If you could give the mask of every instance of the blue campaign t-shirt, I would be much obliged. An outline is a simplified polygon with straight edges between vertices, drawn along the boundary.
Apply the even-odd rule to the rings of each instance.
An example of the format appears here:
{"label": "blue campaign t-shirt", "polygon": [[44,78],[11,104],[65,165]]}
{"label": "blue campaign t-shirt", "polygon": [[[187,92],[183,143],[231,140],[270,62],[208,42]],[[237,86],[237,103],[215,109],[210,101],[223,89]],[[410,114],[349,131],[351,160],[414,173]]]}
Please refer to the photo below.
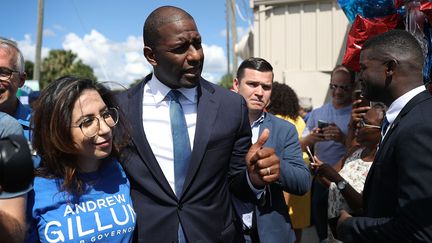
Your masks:
{"label": "blue campaign t-shirt", "polygon": [[34,193],[31,193],[29,201],[34,203],[31,211],[31,215],[33,222],[33,226],[37,232],[37,238],[42,242],[131,242],[136,222],[136,217],[130,195],[130,184],[120,164],[116,161],[111,161],[99,171],[80,175],[90,188],[89,191],[80,197],[78,202],[74,202],[69,193],[58,190],[63,180],[57,179],[51,179],[36,177],[34,183]]}

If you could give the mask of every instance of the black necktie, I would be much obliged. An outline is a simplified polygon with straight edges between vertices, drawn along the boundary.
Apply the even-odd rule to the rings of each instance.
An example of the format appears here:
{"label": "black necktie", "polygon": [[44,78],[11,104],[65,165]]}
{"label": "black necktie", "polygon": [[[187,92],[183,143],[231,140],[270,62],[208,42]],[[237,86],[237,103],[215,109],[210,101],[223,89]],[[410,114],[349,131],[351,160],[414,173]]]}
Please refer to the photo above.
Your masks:
{"label": "black necktie", "polygon": [[382,139],[386,133],[388,127],[390,123],[389,122],[386,116],[385,116],[381,125],[381,133]]}

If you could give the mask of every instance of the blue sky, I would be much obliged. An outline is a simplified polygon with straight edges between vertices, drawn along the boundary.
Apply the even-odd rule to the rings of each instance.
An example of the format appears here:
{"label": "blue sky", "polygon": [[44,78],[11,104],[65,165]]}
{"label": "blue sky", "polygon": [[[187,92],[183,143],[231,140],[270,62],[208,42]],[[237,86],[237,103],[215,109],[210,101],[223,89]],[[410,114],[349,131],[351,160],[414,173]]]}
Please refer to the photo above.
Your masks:
{"label": "blue sky", "polygon": [[[205,62],[203,76],[212,81],[217,81],[226,71],[226,31],[225,0],[219,0],[95,0],[45,0],[44,19],[44,32],[42,57],[46,57],[50,49],[65,49],[74,51],[83,62],[93,67],[95,73],[99,80],[108,80],[117,81],[127,84],[149,73],[150,67],[142,55],[142,27],[145,20],[151,11],[160,6],[169,5],[181,7],[187,11],[194,17],[203,40],[205,56]],[[26,60],[34,61],[34,50],[36,39],[37,16],[38,0],[2,0],[2,21],[0,21],[0,35],[15,40],[22,51]],[[249,0],[237,0],[237,26],[239,38],[246,34],[253,20],[252,11],[249,7]]]}

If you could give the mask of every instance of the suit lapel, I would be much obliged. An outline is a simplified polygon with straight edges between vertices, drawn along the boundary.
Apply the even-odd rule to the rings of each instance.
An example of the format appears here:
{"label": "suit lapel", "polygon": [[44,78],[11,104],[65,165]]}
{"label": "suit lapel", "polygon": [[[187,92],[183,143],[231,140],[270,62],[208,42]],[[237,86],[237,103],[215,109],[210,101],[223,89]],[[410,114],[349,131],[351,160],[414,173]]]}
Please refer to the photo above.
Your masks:
{"label": "suit lapel", "polygon": [[197,118],[194,142],[191,159],[189,166],[187,175],[184,183],[182,196],[185,195],[185,191],[189,188],[191,182],[197,172],[198,169],[203,157],[213,129],[213,125],[216,120],[216,117],[219,111],[220,101],[219,103],[218,97],[216,97],[214,88],[205,81],[201,79],[200,84],[197,90],[198,92]]}
{"label": "suit lapel", "polygon": [[131,90],[129,94],[128,100],[129,104],[127,106],[127,116],[131,125],[131,130],[132,138],[137,150],[139,155],[147,166],[150,172],[155,180],[159,180],[160,184],[165,192],[175,199],[176,197],[164,175],[154,155],[148,142],[144,131],[142,118],[143,114],[142,104],[143,98],[144,87],[147,81],[149,81],[151,76],[149,74],[145,79],[139,86]]}
{"label": "suit lapel", "polygon": [[392,134],[398,126],[401,121],[417,104],[427,99],[432,98],[428,91],[423,91],[417,95],[412,98],[403,108],[395,120],[391,125],[385,136],[383,141],[381,143],[367,177],[365,182],[364,191],[364,202],[366,202],[368,191],[373,184],[373,175],[375,171],[374,169],[378,164],[382,162],[385,157],[387,152],[388,144],[392,142]]}
{"label": "suit lapel", "polygon": [[260,136],[265,128],[268,128],[270,132],[270,135],[267,141],[264,145],[267,146],[269,146],[266,144],[270,143],[272,136],[272,124],[270,115],[268,114],[269,113],[265,114],[265,117],[261,125],[260,124],[259,133],[258,137],[259,136]]}

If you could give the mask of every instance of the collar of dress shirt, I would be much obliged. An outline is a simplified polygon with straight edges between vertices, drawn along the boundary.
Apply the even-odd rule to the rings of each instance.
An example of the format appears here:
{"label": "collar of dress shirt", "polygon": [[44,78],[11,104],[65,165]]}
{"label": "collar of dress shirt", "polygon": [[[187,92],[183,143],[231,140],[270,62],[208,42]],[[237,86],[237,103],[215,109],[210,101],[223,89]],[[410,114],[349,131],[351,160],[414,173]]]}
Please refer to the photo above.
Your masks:
{"label": "collar of dress shirt", "polygon": [[[144,91],[145,95],[147,93],[151,93],[155,100],[153,101],[156,103],[161,103],[165,98],[168,93],[168,92],[172,89],[165,85],[153,74],[151,79],[149,80],[145,86]],[[176,90],[180,91],[187,100],[193,103],[197,103],[197,89],[196,87],[188,89],[186,88],[181,88]]]}
{"label": "collar of dress shirt", "polygon": [[407,103],[415,96],[425,90],[426,90],[424,86],[425,85],[422,85],[418,87],[413,89],[396,99],[390,106],[387,112],[386,111],[386,116],[389,122],[389,124],[392,124],[400,112]]}
{"label": "collar of dress shirt", "polygon": [[263,121],[266,115],[266,112],[263,112],[260,117],[251,124],[251,128],[258,127],[259,127],[259,126]]}
{"label": "collar of dress shirt", "polygon": [[32,110],[28,107],[22,104],[20,100],[18,100],[18,104],[15,115],[13,117],[18,120],[20,124],[28,128],[30,127],[31,111]]}

